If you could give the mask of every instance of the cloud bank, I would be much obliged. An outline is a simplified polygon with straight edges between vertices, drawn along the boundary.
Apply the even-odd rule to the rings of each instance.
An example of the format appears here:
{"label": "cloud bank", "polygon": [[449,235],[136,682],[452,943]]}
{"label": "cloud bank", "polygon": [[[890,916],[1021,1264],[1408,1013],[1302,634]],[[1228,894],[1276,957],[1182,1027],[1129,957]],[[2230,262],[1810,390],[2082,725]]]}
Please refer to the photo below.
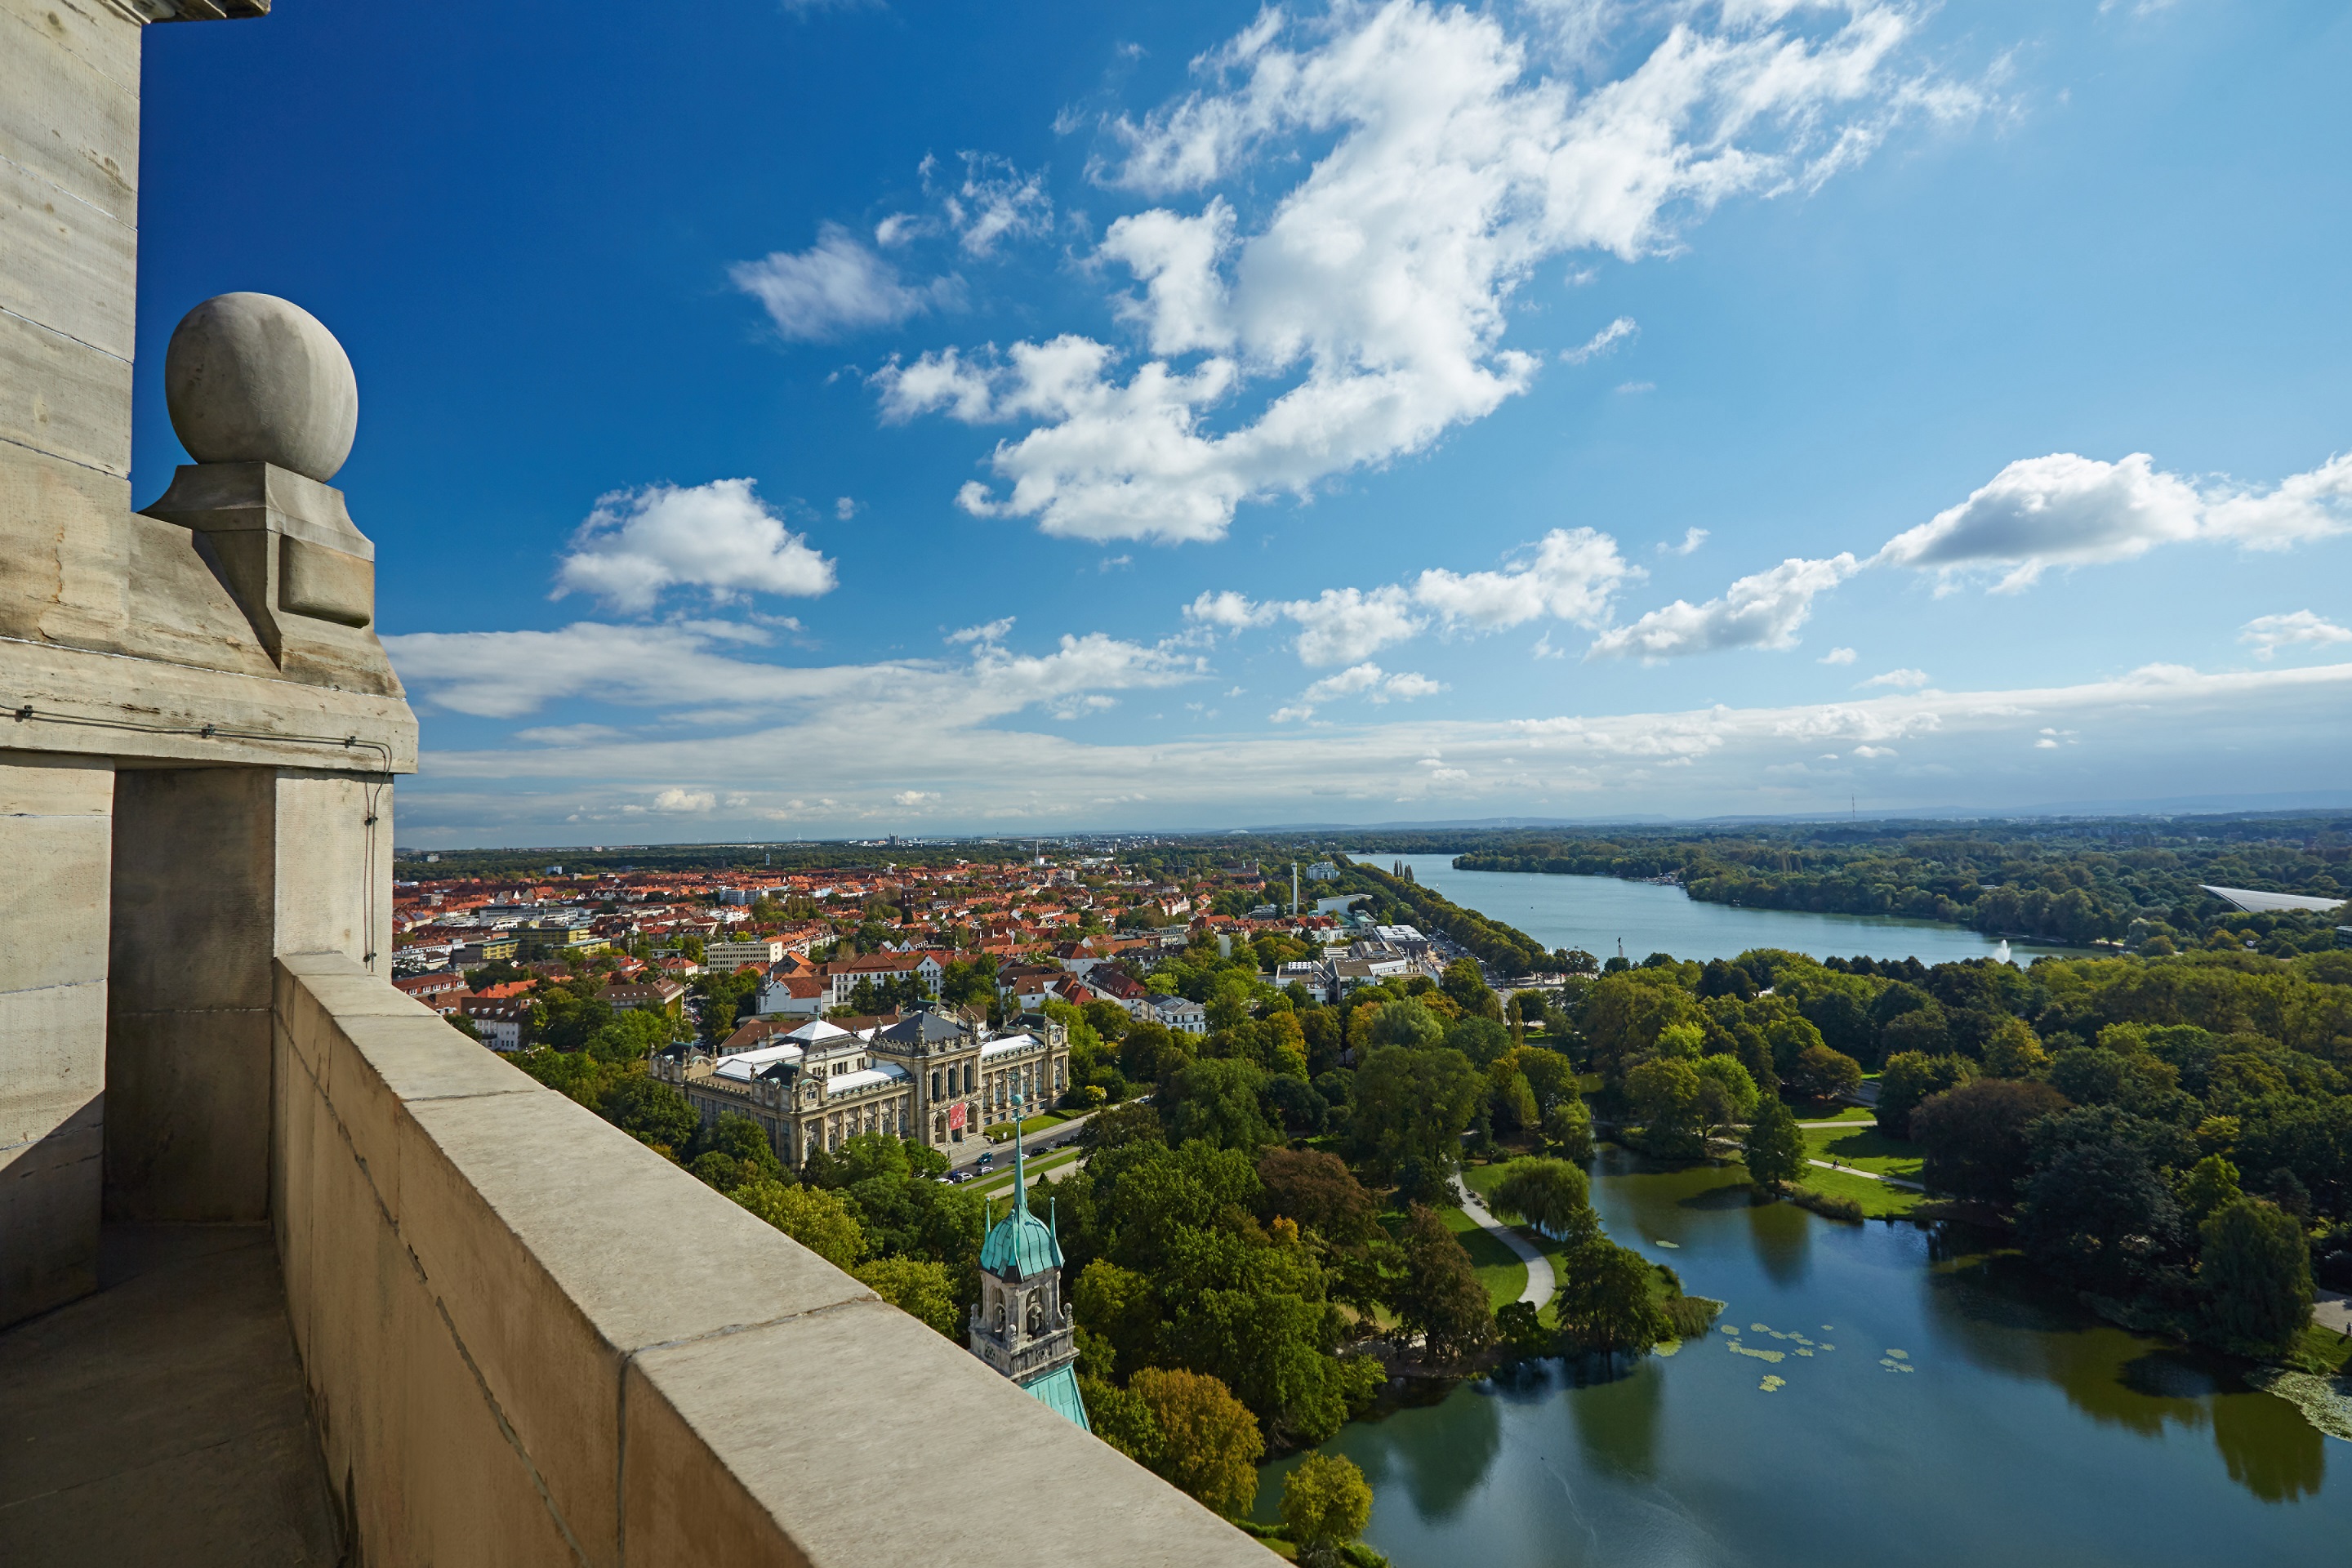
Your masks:
{"label": "cloud bank", "polygon": [[[1051,536],[1177,543],[1223,538],[1241,504],[1286,494],[1305,499],[1330,478],[1426,449],[1451,428],[1484,417],[1533,384],[1538,357],[1504,345],[1510,300],[1541,261],[1572,251],[1602,251],[1629,260],[1672,247],[1675,224],[1730,197],[1810,187],[1864,156],[1900,115],[1971,113],[1970,93],[1901,74],[1895,61],[1916,20],[1909,8],[1862,0],[1817,8],[1739,5],[1685,13],[1626,74],[1580,93],[1570,72],[1544,72],[1499,15],[1396,0],[1297,21],[1273,10],[1195,64],[1202,86],[1150,114],[1109,124],[1116,151],[1093,169],[1100,185],[1166,204],[1119,217],[1107,228],[1097,259],[1124,269],[1140,290],[1118,301],[1150,355],[1132,363],[1114,346],[1075,332],[997,349],[945,348],[888,365],[874,378],[887,419],[929,416],[1021,426],[988,459],[998,484],[967,483],[958,503],[974,514],[1032,519]],[[1242,217],[1236,196],[1311,148],[1312,161],[1256,222]],[[1634,330],[1622,318],[1564,360],[1594,357]]]}

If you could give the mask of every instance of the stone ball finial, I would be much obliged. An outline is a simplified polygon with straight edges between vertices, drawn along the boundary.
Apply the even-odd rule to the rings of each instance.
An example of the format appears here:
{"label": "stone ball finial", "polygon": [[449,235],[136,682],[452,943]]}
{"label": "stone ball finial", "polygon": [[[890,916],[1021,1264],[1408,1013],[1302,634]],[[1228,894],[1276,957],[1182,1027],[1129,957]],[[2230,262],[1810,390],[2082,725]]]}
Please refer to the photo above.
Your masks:
{"label": "stone ball finial", "polygon": [[356,383],[351,363],[339,342],[318,319],[288,300],[261,293],[241,292],[219,295],[196,306],[179,323],[168,345],[163,375],[172,425],[186,450],[198,463],[268,462],[324,483],[341,468],[354,442],[358,414]]}

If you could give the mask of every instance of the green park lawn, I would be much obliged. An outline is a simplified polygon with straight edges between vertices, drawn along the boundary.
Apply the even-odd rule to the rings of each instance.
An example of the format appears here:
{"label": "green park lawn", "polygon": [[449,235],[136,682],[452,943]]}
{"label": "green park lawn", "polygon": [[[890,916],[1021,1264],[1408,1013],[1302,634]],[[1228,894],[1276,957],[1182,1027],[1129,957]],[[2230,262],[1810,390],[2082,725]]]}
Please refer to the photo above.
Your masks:
{"label": "green park lawn", "polygon": [[1903,1217],[1927,1199],[1924,1194],[1911,1188],[1895,1186],[1860,1175],[1808,1166],[1801,1178],[1802,1184],[1818,1191],[1854,1200],[1861,1205],[1864,1217]]}
{"label": "green park lawn", "polygon": [[1806,1112],[1800,1113],[1799,1120],[1805,1122],[1824,1121],[1835,1121],[1844,1123],[1872,1123],[1874,1120],[1874,1113],[1870,1108],[1859,1106],[1844,1106],[1833,1111]]}
{"label": "green park lawn", "polygon": [[1808,1128],[1801,1131],[1809,1158],[1825,1160],[1914,1183],[1920,1181],[1922,1156],[1916,1144],[1890,1137],[1870,1124],[1853,1128]]}
{"label": "green park lawn", "polygon": [[1528,1283],[1528,1268],[1504,1243],[1482,1228],[1461,1209],[1449,1205],[1438,1211],[1450,1230],[1454,1232],[1468,1253],[1481,1284],[1486,1289],[1492,1306],[1497,1309],[1519,1299]]}
{"label": "green park lawn", "polygon": [[[1490,1164],[1465,1166],[1462,1173],[1465,1184],[1485,1202],[1505,1176],[1508,1161],[1498,1161]],[[1568,1265],[1560,1244],[1524,1226],[1513,1226],[1513,1229],[1534,1247],[1553,1265],[1555,1282],[1565,1278]],[[1513,1258],[1517,1273],[1517,1284],[1510,1295],[1497,1299],[1498,1306],[1517,1298],[1526,1286],[1525,1265]],[[1553,1306],[1548,1302],[1539,1309],[1539,1323],[1548,1330],[1558,1328]],[[1495,1286],[1489,1281],[1490,1296]],[[1473,1252],[1474,1264],[1479,1254]]]}

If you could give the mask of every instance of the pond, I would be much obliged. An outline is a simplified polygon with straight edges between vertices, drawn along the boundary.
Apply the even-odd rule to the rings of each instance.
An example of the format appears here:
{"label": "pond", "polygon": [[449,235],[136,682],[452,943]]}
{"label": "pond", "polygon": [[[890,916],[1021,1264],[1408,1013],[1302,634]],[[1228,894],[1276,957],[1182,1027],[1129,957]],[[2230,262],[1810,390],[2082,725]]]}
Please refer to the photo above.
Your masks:
{"label": "pond", "polygon": [[[2011,1257],[1982,1252],[1977,1232],[1937,1224],[1830,1222],[1786,1204],[1752,1205],[1736,1169],[1658,1170],[1611,1147],[1594,1164],[1594,1203],[1612,1237],[1678,1270],[1688,1290],[1729,1303],[1708,1339],[1612,1368],[1551,1360],[1349,1426],[1324,1447],[1356,1460],[1376,1489],[1368,1540],[1401,1568],[1697,1568],[1702,1565],[2182,1564],[2342,1562],[2352,1530],[2352,1448],[2336,1448],[2286,1402],[2245,1387],[2233,1363],[2101,1324]],[[1265,1468],[1257,1511],[1270,1521],[1293,1458]]]}
{"label": "pond", "polygon": [[[1677,887],[1601,877],[1455,870],[1450,855],[1395,856],[1367,853],[1353,856],[1384,869],[1400,860],[1412,868],[1416,881],[1490,919],[1514,926],[1550,948],[1581,949],[1605,959],[1622,950],[1636,963],[1654,951],[1683,959],[1730,958],[1753,948],[1777,948],[1823,957],[1918,958],[1924,964],[1999,955],[2004,945],[1962,927],[1886,918],[1754,909],[1693,900]],[[2035,954],[2075,951],[2021,942],[2006,945],[2011,957],[2024,964]]]}

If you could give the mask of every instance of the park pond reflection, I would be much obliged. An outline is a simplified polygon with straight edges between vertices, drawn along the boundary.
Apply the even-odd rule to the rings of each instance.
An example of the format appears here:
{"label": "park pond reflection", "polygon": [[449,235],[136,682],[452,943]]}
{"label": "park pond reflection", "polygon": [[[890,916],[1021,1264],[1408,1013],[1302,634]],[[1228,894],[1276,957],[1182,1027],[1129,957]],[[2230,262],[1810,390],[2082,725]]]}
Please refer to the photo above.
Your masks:
{"label": "park pond reflection", "polygon": [[[2295,1406],[2245,1384],[2238,1363],[2103,1324],[1973,1229],[1937,1223],[1833,1223],[1786,1204],[1755,1205],[1730,1168],[1660,1169],[1611,1148],[1594,1164],[1593,1202],[1612,1237],[1678,1269],[1688,1290],[1727,1301],[1716,1332],[1673,1353],[1615,1365],[1543,1361],[1350,1426],[1324,1447],[1354,1458],[1376,1489],[1369,1540],[1402,1568],[1740,1564],[2179,1563],[2337,1560],[2352,1521],[2352,1480]],[[1291,1460],[1265,1467],[1259,1516],[1270,1520]]]}

